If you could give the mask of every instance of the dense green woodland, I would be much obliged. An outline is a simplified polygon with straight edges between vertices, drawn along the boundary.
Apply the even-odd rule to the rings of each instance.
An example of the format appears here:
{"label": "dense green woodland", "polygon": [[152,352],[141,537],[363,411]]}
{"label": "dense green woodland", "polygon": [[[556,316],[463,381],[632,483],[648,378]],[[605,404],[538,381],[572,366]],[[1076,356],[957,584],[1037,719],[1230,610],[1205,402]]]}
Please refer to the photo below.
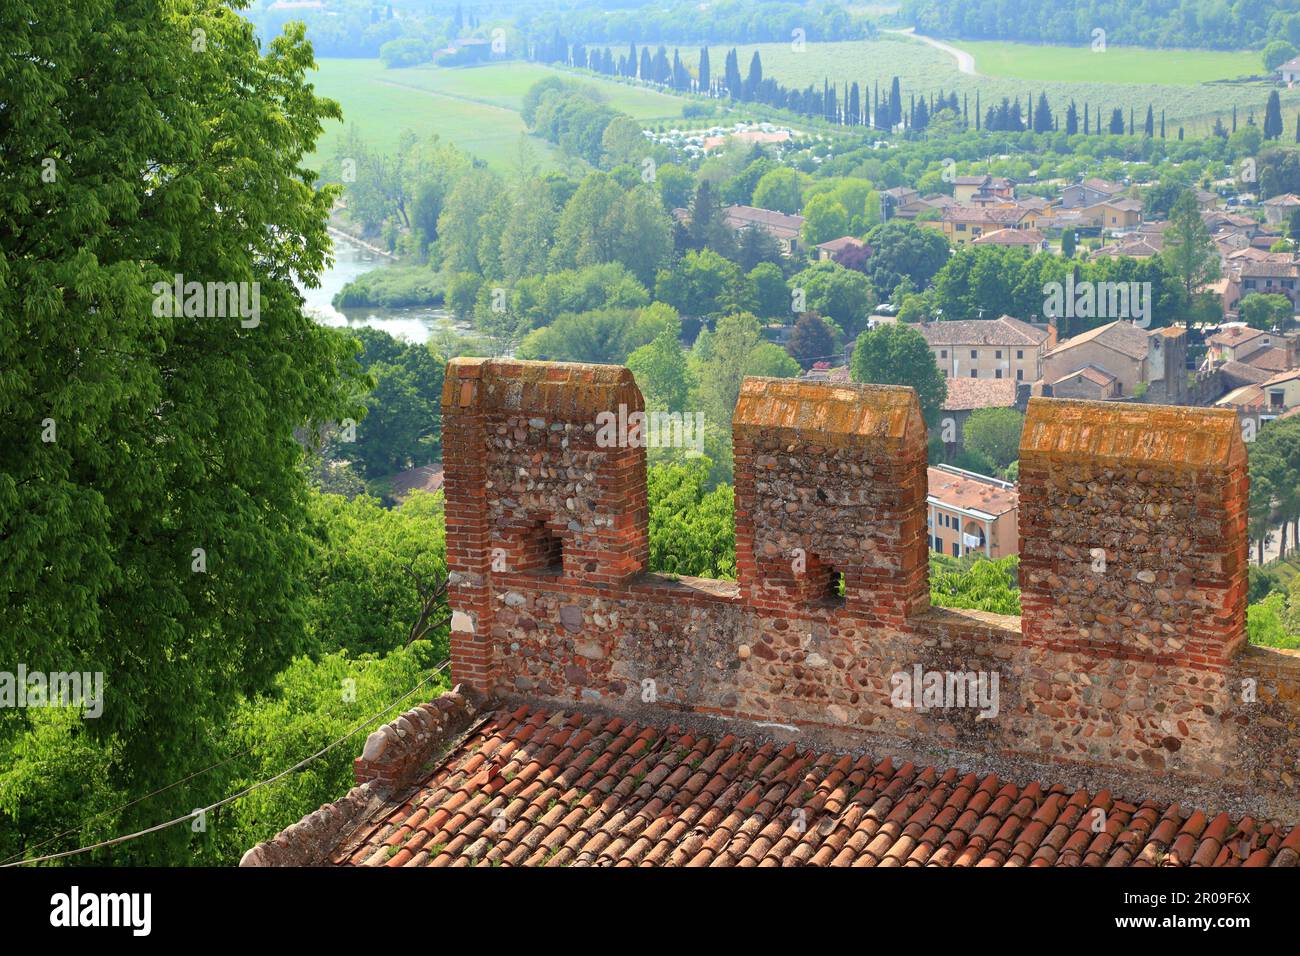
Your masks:
{"label": "dense green woodland", "polygon": [[[648,37],[665,42],[698,43],[790,42],[794,29],[803,30],[806,40],[864,39],[875,34],[874,22],[837,2],[804,3],[781,0],[722,0],[704,5],[686,0],[658,4],[630,4],[613,7],[597,0],[503,2],[457,2],[446,0],[333,0],[324,8],[277,8],[272,0],[251,0],[244,14],[263,36],[276,36],[288,22],[302,21],[318,57],[393,57],[394,64],[425,61],[459,37],[491,38],[493,30],[503,30],[506,56],[521,56],[531,47],[549,42],[558,32],[591,43],[639,42]],[[468,52],[462,62],[471,62],[480,54]],[[460,63],[460,59],[449,57],[443,62]]]}
{"label": "dense green woodland", "polygon": [[923,34],[966,39],[995,39],[1038,43],[1091,44],[1095,28],[1104,30],[1107,45],[1225,49],[1263,46],[1271,40],[1283,40],[1300,45],[1300,12],[1287,0],[1053,0],[903,0],[900,17]]}

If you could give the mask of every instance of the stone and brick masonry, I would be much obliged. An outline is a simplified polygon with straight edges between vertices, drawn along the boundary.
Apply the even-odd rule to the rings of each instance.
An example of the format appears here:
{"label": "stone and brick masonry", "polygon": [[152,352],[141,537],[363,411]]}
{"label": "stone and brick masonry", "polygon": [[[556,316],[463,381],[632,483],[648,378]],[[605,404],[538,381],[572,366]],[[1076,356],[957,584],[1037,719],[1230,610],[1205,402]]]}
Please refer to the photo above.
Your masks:
{"label": "stone and brick masonry", "polygon": [[[1020,456],[1022,618],[930,607],[927,575],[926,430],[914,392],[906,388],[747,378],[734,416],[737,582],[672,577],[648,572],[645,449],[598,444],[597,414],[644,407],[631,373],[619,367],[457,358],[448,365],[442,398],[453,679],[478,693],[591,703],[613,710],[653,707],[791,725],[865,739],[872,735],[978,755],[1014,757],[1266,792],[1292,808],[1300,795],[1300,655],[1245,644],[1247,471],[1245,447],[1232,411],[1037,399],[1029,403]],[[998,675],[995,715],[970,706],[895,707],[893,675],[917,673]]]}

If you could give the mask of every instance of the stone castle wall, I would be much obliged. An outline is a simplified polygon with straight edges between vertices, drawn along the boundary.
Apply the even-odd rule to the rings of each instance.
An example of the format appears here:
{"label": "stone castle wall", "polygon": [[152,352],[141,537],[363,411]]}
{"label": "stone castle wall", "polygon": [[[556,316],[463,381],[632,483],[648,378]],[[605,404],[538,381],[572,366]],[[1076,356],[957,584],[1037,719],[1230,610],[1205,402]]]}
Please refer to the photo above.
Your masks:
{"label": "stone castle wall", "polygon": [[[1295,799],[1300,776],[1300,656],[1244,646],[1246,458],[1234,414],[1215,410],[1036,399],[1030,402],[1021,451],[1021,619],[928,606],[925,425],[911,389],[747,378],[734,418],[737,582],[671,577],[648,572],[644,448],[602,441],[597,416],[644,408],[630,372],[616,367],[458,359],[448,365],[443,397],[453,677],[483,694],[553,698],[619,708],[648,706],[822,729],[855,737],[878,734],[916,744],[1253,787]],[[969,674],[997,693],[986,700],[902,700],[900,675],[943,682]]]}

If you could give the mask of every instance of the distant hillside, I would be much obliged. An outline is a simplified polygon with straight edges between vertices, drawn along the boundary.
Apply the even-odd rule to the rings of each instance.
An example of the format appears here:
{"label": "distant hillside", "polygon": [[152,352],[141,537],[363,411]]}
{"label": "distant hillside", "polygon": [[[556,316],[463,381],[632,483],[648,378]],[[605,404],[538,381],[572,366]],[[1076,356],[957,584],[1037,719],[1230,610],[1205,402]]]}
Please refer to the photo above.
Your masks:
{"label": "distant hillside", "polygon": [[1300,15],[1293,0],[1163,0],[997,0],[904,0],[899,17],[922,34],[965,39],[990,39],[1059,44],[1090,44],[1096,28],[1104,30],[1107,45],[1225,49],[1261,48],[1271,40],[1285,40],[1300,47]]}

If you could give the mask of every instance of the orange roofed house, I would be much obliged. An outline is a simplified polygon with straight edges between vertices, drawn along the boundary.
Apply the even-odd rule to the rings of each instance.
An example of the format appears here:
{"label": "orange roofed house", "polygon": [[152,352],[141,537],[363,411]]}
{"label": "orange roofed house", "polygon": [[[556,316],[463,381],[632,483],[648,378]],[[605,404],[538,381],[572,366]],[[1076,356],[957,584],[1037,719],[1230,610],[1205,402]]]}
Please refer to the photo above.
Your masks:
{"label": "orange roofed house", "polygon": [[[448,366],[442,396],[451,667],[456,689],[372,732],[355,764],[356,787],[245,854],[243,865],[442,866],[1293,866],[1300,862],[1300,661],[1294,653],[1246,645],[1246,449],[1233,411],[1031,399],[1022,432],[1018,511],[1022,617],[931,607],[928,574],[927,429],[910,388],[746,378],[733,418],[736,581],[706,580],[649,572],[645,448],[598,445],[592,419],[609,409],[645,407],[630,371],[616,367],[455,358]],[[911,698],[912,678],[928,675],[939,694]]]}
{"label": "orange roofed house", "polygon": [[928,468],[928,522],[931,550],[954,557],[963,557],[969,554],[998,559],[1016,554],[1019,546],[1017,520],[1018,498],[1016,484],[946,465]]}

